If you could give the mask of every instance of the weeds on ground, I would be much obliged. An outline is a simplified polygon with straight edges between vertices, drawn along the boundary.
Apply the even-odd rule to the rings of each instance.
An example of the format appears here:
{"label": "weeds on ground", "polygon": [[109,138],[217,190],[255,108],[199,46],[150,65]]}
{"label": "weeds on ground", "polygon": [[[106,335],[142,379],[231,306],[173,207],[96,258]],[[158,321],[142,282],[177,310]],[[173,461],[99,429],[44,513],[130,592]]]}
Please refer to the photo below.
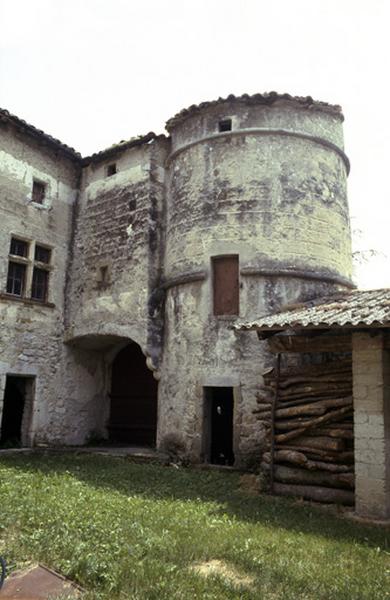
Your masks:
{"label": "weeds on ground", "polygon": [[264,496],[248,496],[239,491],[239,476],[233,472],[202,471],[149,464],[135,464],[127,460],[104,457],[66,454],[53,456],[4,456],[0,460],[0,553],[6,556],[12,569],[36,562],[44,563],[80,584],[87,590],[85,600],[255,600],[384,600],[389,597],[390,553],[386,531],[377,527],[363,527],[309,506],[300,506],[294,501]]}

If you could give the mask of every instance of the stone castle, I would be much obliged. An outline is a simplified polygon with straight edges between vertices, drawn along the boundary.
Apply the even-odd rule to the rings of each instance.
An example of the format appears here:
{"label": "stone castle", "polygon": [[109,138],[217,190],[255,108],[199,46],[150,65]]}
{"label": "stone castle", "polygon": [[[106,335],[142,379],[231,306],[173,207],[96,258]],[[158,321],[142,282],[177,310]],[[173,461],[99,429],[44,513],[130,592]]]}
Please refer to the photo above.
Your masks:
{"label": "stone castle", "polygon": [[349,163],[343,149],[342,116],[340,107],[308,99],[270,93],[221,99],[185,109],[166,123],[167,136],[151,134],[125,141],[87,158],[4,110],[0,110],[0,282],[0,386],[1,444],[83,444],[92,439],[105,438],[115,443],[180,448],[191,460],[245,466],[256,455],[263,440],[253,413],[261,375],[271,361],[265,344],[232,328],[237,318],[250,320],[290,304],[352,287],[350,230],[346,186]]}

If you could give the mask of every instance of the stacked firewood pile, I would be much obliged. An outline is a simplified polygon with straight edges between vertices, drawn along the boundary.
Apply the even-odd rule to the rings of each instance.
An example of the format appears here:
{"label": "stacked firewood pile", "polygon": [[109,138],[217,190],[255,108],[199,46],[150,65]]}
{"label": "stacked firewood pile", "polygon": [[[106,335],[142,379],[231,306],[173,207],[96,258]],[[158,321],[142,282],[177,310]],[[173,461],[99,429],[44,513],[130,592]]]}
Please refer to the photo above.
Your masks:
{"label": "stacked firewood pile", "polygon": [[352,391],[352,366],[349,357],[337,361],[314,365],[304,365],[283,369],[277,377],[275,368],[264,375],[264,388],[258,396],[258,406],[255,412],[259,421],[266,427],[268,433],[269,449],[263,454],[262,469],[270,473],[271,485],[274,492],[278,494],[298,496],[322,502],[332,502],[344,504],[354,504],[354,491],[353,412]]}

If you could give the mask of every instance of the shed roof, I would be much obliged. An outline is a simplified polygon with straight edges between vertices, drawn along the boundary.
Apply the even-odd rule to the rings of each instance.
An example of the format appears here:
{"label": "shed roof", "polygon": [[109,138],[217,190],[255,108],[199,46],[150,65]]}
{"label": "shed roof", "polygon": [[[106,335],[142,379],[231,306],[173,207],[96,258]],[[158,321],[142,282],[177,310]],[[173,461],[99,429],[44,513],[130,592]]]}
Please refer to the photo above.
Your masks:
{"label": "shed roof", "polygon": [[356,290],[339,293],[329,296],[324,296],[304,303],[292,305],[277,313],[263,316],[251,322],[244,322],[238,323],[233,327],[237,330],[249,330],[264,331],[271,330],[280,331],[284,329],[299,329],[322,328],[343,327],[348,328],[369,326],[384,327],[390,327],[390,288],[370,290]]}

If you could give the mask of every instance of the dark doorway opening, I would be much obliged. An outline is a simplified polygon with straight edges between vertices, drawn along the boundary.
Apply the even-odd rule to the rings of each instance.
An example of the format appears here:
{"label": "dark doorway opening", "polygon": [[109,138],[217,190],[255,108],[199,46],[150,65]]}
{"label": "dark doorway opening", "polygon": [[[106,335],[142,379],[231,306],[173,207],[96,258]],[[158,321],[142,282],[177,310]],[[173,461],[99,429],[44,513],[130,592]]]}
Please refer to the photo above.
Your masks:
{"label": "dark doorway opening", "polygon": [[108,429],[110,442],[115,443],[155,447],[156,442],[157,416],[157,394],[158,384],[153,375],[146,365],[146,359],[137,343],[132,342],[120,351],[113,362],[112,369],[111,402]]}
{"label": "dark doorway opening", "polygon": [[22,377],[7,375],[3,404],[1,427],[0,445],[9,447],[25,445],[27,441],[27,429],[29,425],[29,413],[31,412],[32,396],[32,389],[34,378],[28,377]]}
{"label": "dark doorway opening", "polygon": [[204,424],[204,453],[206,461],[212,464],[229,465],[233,465],[234,461],[233,444],[233,412],[234,406],[233,387],[205,387]]}

